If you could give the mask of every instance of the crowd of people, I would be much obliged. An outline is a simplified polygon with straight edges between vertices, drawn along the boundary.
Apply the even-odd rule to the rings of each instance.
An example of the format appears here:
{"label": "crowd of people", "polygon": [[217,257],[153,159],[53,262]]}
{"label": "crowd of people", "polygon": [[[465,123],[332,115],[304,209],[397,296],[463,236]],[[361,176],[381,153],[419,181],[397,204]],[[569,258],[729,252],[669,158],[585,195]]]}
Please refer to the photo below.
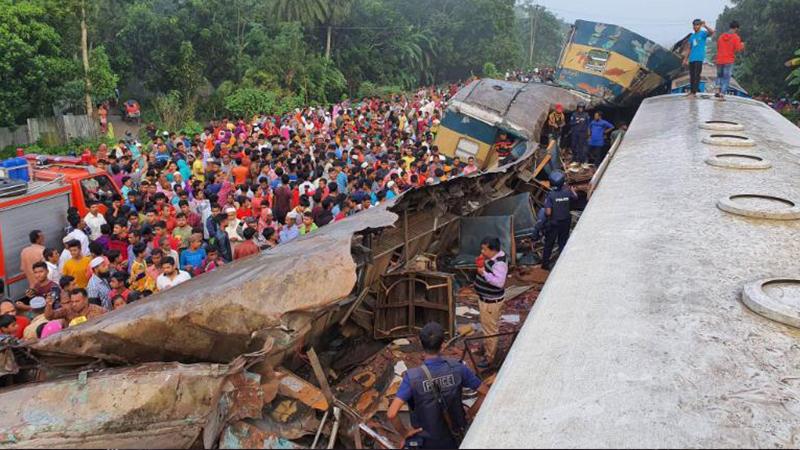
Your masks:
{"label": "crowd of people", "polygon": [[513,81],[527,83],[552,83],[555,79],[555,70],[552,68],[547,67],[543,68],[535,68],[531,70],[517,69],[512,70],[505,73],[505,81]]}
{"label": "crowd of people", "polygon": [[459,88],[455,85],[384,99],[374,98],[322,108],[301,108],[283,116],[261,116],[211,121],[202,133],[193,136],[156,130],[151,124],[145,128],[144,144],[130,134],[110,148],[102,144],[96,152],[84,152],[83,161],[108,172],[119,192],[91,201],[84,216],[75,207],[66,212],[68,225],[63,235],[63,250],[45,247],[45,237],[39,229],[30,231],[30,245],[23,250],[20,263],[30,285],[25,299],[15,302],[4,300],[0,306],[0,333],[23,339],[37,339],[176,285],[232,262],[291,241],[391,199],[412,188],[432,184],[478,170],[475,161],[444,157],[433,143],[447,101]]}

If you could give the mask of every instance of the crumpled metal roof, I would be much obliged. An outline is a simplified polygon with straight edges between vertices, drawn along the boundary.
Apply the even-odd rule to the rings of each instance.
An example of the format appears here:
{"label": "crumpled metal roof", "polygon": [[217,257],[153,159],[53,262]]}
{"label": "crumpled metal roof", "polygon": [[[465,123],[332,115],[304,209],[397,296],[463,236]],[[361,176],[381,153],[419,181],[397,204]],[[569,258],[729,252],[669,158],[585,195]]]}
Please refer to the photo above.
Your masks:
{"label": "crumpled metal roof", "polygon": [[[58,355],[95,358],[117,363],[135,363],[157,361],[205,362],[227,362],[242,354],[260,348],[268,334],[277,332],[283,336],[291,335],[293,326],[286,326],[291,313],[311,312],[330,306],[350,293],[356,281],[356,267],[351,254],[351,241],[353,233],[370,228],[386,227],[395,223],[397,215],[377,206],[374,212],[326,226],[325,230],[277,247],[270,251],[226,265],[209,274],[191,280],[167,291],[157,293],[128,307],[111,312],[76,327],[72,327],[30,345],[33,351],[44,357]],[[276,349],[280,349],[287,339],[277,339]]]}
{"label": "crumpled metal roof", "polygon": [[462,89],[451,99],[448,109],[480,120],[496,127],[508,130],[529,140],[538,141],[549,112],[555,104],[562,104],[566,110],[574,110],[579,102],[589,103],[589,98],[564,88],[540,83],[526,83],[504,81],[492,79],[483,79],[474,81]]}

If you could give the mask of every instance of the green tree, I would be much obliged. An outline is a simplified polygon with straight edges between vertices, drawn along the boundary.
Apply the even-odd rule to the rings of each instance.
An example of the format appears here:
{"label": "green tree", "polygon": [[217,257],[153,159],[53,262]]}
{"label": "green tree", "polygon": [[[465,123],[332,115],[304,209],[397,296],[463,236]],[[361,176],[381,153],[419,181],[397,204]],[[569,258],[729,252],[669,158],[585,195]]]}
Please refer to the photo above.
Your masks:
{"label": "green tree", "polygon": [[569,29],[569,25],[560,20],[552,13],[542,6],[534,4],[531,0],[526,0],[515,7],[516,16],[515,31],[520,44],[523,50],[521,59],[517,66],[531,68],[543,66],[555,66],[566,38]]}
{"label": "green tree", "polygon": [[62,39],[56,30],[47,23],[48,13],[44,8],[28,2],[18,2],[10,0],[0,0],[0,79],[4,81],[0,92],[0,125],[4,126],[22,123],[27,117],[47,113],[56,100],[65,79],[69,79],[74,74],[75,66],[73,62],[63,56],[61,51]]}
{"label": "green tree", "polygon": [[334,26],[339,25],[344,21],[349,14],[356,0],[328,0],[328,4],[324,21],[326,32],[326,38],[325,55],[326,59],[330,59],[331,55],[333,32]]}
{"label": "green tree", "polygon": [[794,97],[800,98],[800,48],[794,52],[794,57],[787,61],[785,65],[792,70],[787,78],[790,86],[797,87],[794,93]]}
{"label": "green tree", "polygon": [[275,112],[279,103],[279,99],[274,92],[255,88],[240,88],[235,91],[225,99],[225,109],[237,117],[249,117],[259,113],[266,113],[271,114]]}

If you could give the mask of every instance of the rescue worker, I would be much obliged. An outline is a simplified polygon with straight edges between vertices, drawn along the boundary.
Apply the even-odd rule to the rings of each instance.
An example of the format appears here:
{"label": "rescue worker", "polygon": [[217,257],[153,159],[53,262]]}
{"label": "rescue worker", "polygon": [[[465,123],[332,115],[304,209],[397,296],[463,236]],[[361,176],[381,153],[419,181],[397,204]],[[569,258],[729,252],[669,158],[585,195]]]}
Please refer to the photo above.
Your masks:
{"label": "rescue worker", "polygon": [[584,169],[589,167],[588,163],[587,148],[589,137],[589,125],[591,120],[589,115],[585,110],[585,103],[579,103],[576,110],[571,116],[569,121],[571,137],[571,146],[573,158],[570,168],[578,168],[579,165]]}
{"label": "rescue worker", "polygon": [[559,171],[554,171],[550,176],[551,191],[547,195],[544,202],[545,213],[547,217],[545,237],[545,242],[542,259],[542,269],[550,271],[550,260],[554,244],[558,241],[560,251],[563,251],[569,237],[571,224],[571,201],[577,200],[577,195],[574,189],[567,185],[565,175]]}
{"label": "rescue worker", "polygon": [[[422,366],[406,371],[396,395],[387,412],[387,417],[395,428],[406,440],[404,448],[412,447],[434,449],[458,448],[467,425],[467,421],[479,408],[489,388],[474,373],[461,362],[440,356],[445,340],[444,330],[440,324],[432,322],[425,325],[420,331],[420,341],[425,354],[425,359]],[[465,412],[462,402],[462,388],[477,390],[479,397],[469,411]],[[405,402],[409,405],[412,429],[408,429],[397,415]]]}
{"label": "rescue worker", "polygon": [[562,104],[556,104],[554,110],[551,111],[548,116],[548,138],[555,140],[560,144],[561,134],[566,122]]}

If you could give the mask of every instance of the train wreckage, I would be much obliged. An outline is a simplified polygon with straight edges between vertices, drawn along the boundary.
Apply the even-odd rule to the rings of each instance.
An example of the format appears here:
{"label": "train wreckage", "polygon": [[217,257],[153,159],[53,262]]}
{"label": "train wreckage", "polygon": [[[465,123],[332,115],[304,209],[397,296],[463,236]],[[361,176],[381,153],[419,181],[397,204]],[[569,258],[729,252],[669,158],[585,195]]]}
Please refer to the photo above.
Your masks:
{"label": "train wreckage", "polygon": [[[479,217],[489,204],[516,194],[529,206],[546,187],[535,178],[548,154],[538,143],[548,112],[556,102],[571,110],[585,99],[575,92],[552,86],[479,79],[455,96],[461,113],[498,130],[512,131],[520,140],[514,162],[407,192],[399,197],[289,243],[225,266],[214,272],[28,345],[6,344],[0,348],[0,375],[13,375],[18,384],[0,392],[0,447],[141,447],[182,448],[293,447],[296,439],[329,434],[332,446],[337,434],[349,445],[361,446],[363,437],[381,447],[395,446],[370,418],[382,399],[368,387],[381,384],[389,394],[403,368],[388,367],[375,379],[363,381],[364,390],[350,396],[351,404],[334,395],[327,382],[334,369],[324,370],[315,350],[328,343],[332,330],[346,335],[359,328],[373,354],[388,350],[386,341],[411,336],[426,321],[439,320],[454,339],[457,335],[452,288],[464,261],[474,261],[475,230],[496,229],[517,260],[523,258],[527,250],[515,248],[514,206],[493,208],[491,215]],[[328,359],[326,363],[344,370],[356,365]]]}

